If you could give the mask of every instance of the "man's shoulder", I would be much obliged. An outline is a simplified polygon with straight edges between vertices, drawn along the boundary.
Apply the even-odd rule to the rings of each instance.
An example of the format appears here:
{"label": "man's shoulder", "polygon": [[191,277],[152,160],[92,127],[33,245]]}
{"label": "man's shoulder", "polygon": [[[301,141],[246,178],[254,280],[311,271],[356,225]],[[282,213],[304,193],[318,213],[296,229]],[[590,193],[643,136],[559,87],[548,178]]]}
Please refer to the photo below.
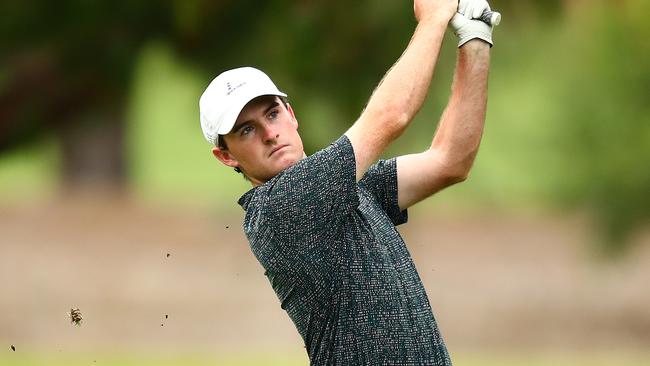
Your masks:
{"label": "man's shoulder", "polygon": [[321,149],[297,162],[297,163],[281,172],[271,180],[281,181],[288,178],[298,178],[296,179],[305,178],[304,173],[316,171],[328,165],[329,162],[342,158],[354,161],[354,152],[351,144],[347,136],[343,135],[338,139]]}

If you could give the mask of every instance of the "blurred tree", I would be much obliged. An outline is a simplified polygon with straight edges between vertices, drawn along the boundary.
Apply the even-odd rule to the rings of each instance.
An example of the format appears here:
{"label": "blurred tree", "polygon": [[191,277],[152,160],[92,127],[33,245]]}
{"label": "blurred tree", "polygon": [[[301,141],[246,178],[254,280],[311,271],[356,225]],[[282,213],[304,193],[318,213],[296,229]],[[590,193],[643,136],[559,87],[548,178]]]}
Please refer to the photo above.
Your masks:
{"label": "blurred tree", "polygon": [[23,2],[2,2],[0,9],[4,19],[0,26],[0,39],[4,53],[0,67],[4,74],[0,91],[0,152],[28,143],[37,142],[39,137],[52,133],[58,136],[62,146],[64,186],[73,188],[88,183],[122,186],[125,180],[125,166],[123,152],[123,117],[133,62],[144,41],[164,28],[169,11],[145,1],[121,2],[100,2],[66,1],[58,2],[27,1]]}
{"label": "blurred tree", "polygon": [[596,8],[587,15],[576,13],[568,24],[566,31],[577,35],[578,44],[562,42],[562,46],[573,51],[577,57],[570,61],[569,70],[560,84],[565,102],[565,119],[560,122],[564,134],[560,135],[561,149],[567,152],[566,157],[571,163],[572,171],[567,172],[567,183],[563,191],[566,203],[572,206],[587,206],[596,216],[602,236],[602,249],[609,254],[621,254],[635,229],[650,224],[650,171],[647,167],[647,160],[650,155],[650,106],[647,102],[650,91],[650,45],[647,40],[650,30],[645,14],[650,14],[650,3],[643,1],[614,2],[618,11],[611,11],[607,1],[591,5]]}

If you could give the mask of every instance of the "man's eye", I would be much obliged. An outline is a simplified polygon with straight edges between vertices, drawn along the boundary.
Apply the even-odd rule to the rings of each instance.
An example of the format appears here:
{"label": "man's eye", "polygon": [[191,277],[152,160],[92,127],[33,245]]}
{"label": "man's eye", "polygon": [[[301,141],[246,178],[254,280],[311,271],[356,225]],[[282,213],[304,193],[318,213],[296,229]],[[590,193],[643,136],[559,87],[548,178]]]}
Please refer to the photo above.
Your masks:
{"label": "man's eye", "polygon": [[277,117],[279,113],[278,112],[278,111],[273,111],[269,113],[269,118],[272,119],[278,118]]}
{"label": "man's eye", "polygon": [[253,128],[251,127],[253,126],[247,126],[243,128],[242,129],[241,135],[246,135],[251,132]]}

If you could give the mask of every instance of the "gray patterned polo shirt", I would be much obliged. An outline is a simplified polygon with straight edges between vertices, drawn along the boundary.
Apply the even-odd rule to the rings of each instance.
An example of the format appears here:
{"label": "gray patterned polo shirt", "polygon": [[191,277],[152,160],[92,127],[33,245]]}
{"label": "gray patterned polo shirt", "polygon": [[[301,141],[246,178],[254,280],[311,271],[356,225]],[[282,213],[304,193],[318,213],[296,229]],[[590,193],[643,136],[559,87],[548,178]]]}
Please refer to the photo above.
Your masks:
{"label": "gray patterned polo shirt", "polygon": [[399,209],[397,202],[397,176],[395,159],[380,161],[371,167],[357,184],[355,177],[355,161],[353,147],[345,134],[334,143],[288,168],[264,184],[250,190],[240,198],[239,202],[246,212],[243,227],[253,253],[261,264],[281,303],[302,336],[312,365],[452,365],[434,319],[426,293],[406,246],[395,226],[407,222],[407,212]]}

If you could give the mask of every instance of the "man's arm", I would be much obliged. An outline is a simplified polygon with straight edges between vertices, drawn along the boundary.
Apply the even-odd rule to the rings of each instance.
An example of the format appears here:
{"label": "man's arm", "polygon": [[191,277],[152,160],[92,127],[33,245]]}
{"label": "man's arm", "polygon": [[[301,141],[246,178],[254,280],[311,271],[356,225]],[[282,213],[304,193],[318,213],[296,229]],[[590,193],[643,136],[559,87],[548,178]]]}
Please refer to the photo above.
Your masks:
{"label": "man's arm", "polygon": [[356,163],[356,180],[360,180],[372,163],[376,161],[385,148],[403,132],[422,105],[428,90],[448,22],[455,13],[458,5],[457,0],[415,0],[414,5],[418,25],[408,46],[400,58],[387,73],[374,92],[361,116],[346,133],[353,147]]}
{"label": "man's arm", "polygon": [[463,45],[459,50],[451,97],[439,123],[430,148],[422,153],[397,157],[398,195],[398,204],[401,209],[405,209],[446,187],[465,180],[469,173],[478,149],[483,130],[487,103],[487,88],[490,45],[481,40],[475,39]]}

